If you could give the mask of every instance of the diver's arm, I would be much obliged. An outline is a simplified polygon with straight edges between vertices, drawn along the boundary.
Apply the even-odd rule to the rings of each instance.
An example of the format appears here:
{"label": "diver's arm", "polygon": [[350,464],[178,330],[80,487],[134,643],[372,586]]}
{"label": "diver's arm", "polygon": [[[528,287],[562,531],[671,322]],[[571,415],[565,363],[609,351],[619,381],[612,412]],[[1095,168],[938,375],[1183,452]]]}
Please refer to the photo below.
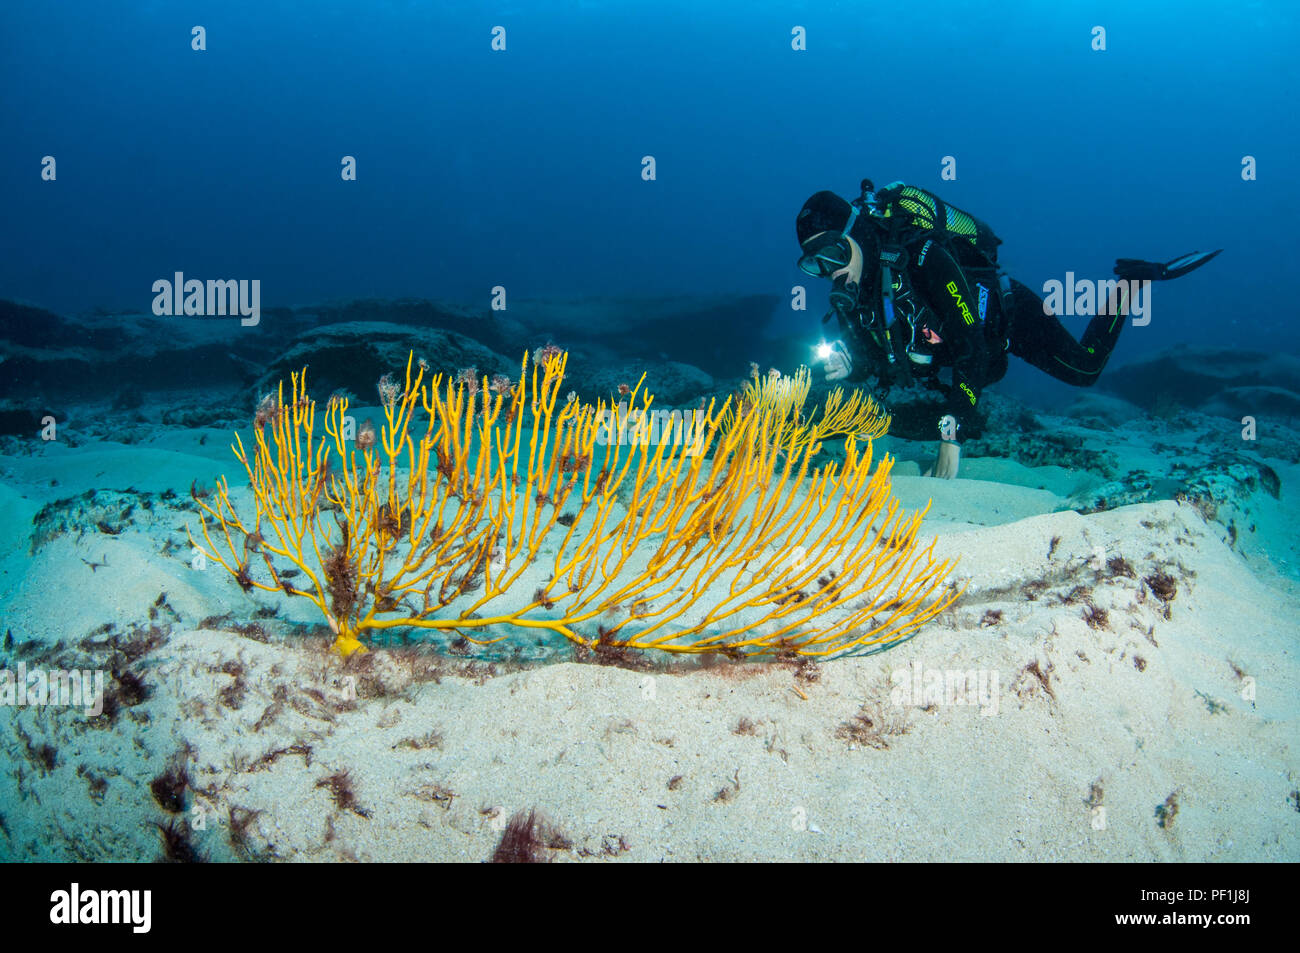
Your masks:
{"label": "diver's arm", "polygon": [[943,441],[940,445],[938,453],[934,464],[924,475],[928,477],[934,477],[942,479],[954,479],[958,474],[960,458],[960,445],[955,442]]}

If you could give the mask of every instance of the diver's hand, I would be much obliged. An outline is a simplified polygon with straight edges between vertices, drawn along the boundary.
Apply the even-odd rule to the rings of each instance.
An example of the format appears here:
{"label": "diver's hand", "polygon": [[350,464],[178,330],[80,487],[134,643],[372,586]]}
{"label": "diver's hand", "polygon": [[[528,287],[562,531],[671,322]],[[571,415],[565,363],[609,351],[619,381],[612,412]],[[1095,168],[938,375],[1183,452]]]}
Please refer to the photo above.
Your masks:
{"label": "diver's hand", "polygon": [[937,458],[933,466],[926,472],[925,476],[943,479],[953,479],[957,477],[960,458],[960,445],[955,442],[943,441],[940,445]]}
{"label": "diver's hand", "polygon": [[837,340],[828,346],[828,352],[822,358],[825,368],[825,380],[830,381],[836,381],[846,379],[852,371],[852,361],[843,342]]}

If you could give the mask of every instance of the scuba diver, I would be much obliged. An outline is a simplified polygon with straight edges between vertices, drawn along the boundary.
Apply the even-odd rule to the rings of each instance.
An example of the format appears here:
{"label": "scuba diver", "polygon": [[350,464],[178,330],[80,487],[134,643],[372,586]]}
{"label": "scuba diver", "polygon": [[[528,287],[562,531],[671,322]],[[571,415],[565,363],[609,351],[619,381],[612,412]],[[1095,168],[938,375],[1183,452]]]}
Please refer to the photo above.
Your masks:
{"label": "scuba diver", "polygon": [[[796,229],[802,253],[798,266],[807,274],[831,280],[830,307],[824,322],[836,316],[842,338],[818,348],[827,381],[875,381],[875,394],[882,402],[892,387],[919,384],[942,395],[911,423],[895,409],[896,436],[941,440],[937,460],[926,475],[954,479],[958,470],[962,437],[977,436],[982,422],[977,410],[982,389],[1006,375],[1010,353],[1066,383],[1089,387],[1096,381],[1114,348],[1127,318],[1131,283],[1174,279],[1204,264],[1222,251],[1184,255],[1165,264],[1118,258],[1108,300],[1077,341],[1035,291],[1001,272],[997,263],[998,238],[986,224],[925,190],[895,182],[877,191],[869,180],[862,180],[860,197],[851,202],[827,190],[812,195],[797,214]],[[942,367],[951,368],[951,384],[944,385],[937,375]]]}

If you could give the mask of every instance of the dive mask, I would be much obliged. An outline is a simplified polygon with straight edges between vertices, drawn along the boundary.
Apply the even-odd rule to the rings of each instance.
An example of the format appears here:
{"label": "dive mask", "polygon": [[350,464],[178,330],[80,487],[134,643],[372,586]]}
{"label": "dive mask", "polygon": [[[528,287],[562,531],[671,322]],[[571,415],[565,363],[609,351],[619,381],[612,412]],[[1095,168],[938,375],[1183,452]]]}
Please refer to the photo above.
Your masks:
{"label": "dive mask", "polygon": [[847,267],[852,259],[852,248],[849,240],[845,235],[827,232],[809,239],[805,246],[805,252],[798,262],[798,267],[811,277],[828,278],[835,272]]}
{"label": "dive mask", "polygon": [[844,233],[825,233],[812,237],[804,243],[805,254],[799,259],[799,267],[808,275],[832,279],[832,288],[829,297],[832,312],[844,317],[857,307],[859,299],[859,281],[862,273],[863,255],[857,244]]}

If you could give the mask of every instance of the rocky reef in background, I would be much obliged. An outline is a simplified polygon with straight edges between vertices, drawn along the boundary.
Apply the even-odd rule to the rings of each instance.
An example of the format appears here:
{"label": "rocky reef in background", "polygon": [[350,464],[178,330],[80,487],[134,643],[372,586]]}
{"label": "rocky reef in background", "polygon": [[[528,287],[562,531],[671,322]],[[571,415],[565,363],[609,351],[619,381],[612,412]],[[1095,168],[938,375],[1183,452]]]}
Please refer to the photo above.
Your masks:
{"label": "rocky reef in background", "polygon": [[661,405],[689,405],[744,378],[750,361],[790,368],[806,357],[807,341],[780,341],[763,336],[778,303],[773,295],[517,301],[506,311],[419,299],[367,299],[297,308],[264,308],[257,326],[241,327],[238,317],[160,317],[147,313],[94,313],[65,317],[36,307],[0,300],[0,434],[32,434],[45,414],[63,420],[71,407],[97,403],[111,411],[129,412],[151,399],[171,404],[189,425],[220,422],[253,410],[258,398],[291,372],[308,365],[312,392],[320,396],[342,389],[370,402],[379,376],[403,369],[411,349],[437,372],[452,373],[471,365],[483,374],[518,374],[522,354],[553,343],[569,351],[572,385],[585,398],[605,397],[646,374]]}
{"label": "rocky reef in background", "polygon": [[1099,388],[1119,395],[1139,406],[1158,415],[1167,415],[1180,409],[1195,410],[1209,415],[1241,418],[1246,415],[1291,420],[1300,419],[1300,357],[1288,354],[1221,348],[1193,347],[1184,345],[1170,349],[1151,358],[1108,369],[1097,382]]}
{"label": "rocky reef in background", "polygon": [[[264,309],[257,327],[241,327],[236,319],[98,313],[69,317],[0,300],[0,434],[7,452],[28,453],[43,416],[52,415],[60,424],[59,440],[71,447],[96,438],[129,444],[148,441],[166,427],[231,429],[248,425],[259,398],[306,365],[311,393],[320,398],[341,389],[364,405],[377,403],[375,384],[385,373],[401,374],[410,351],[446,375],[473,366],[479,375],[518,375],[522,354],[552,343],[569,351],[569,386],[585,400],[606,399],[644,377],[660,408],[688,407],[737,392],[752,362],[789,372],[808,359],[808,339],[775,339],[763,333],[779,302],[772,296],[520,301],[504,312],[419,299],[365,300],[308,307]],[[1260,488],[1276,498],[1279,477],[1262,459],[1300,461],[1300,358],[1283,354],[1182,347],[1106,372],[1097,389],[1084,389],[1064,413],[1054,415],[990,388],[981,404],[982,415],[967,428],[964,457],[1007,457],[1029,467],[1058,466],[1093,478],[1067,506],[1084,513],[1161,499],[1187,499],[1230,530],[1250,520],[1242,502]],[[891,393],[892,436],[928,442],[941,399],[931,391]],[[1115,449],[1122,442],[1150,449],[1150,462],[1122,462]],[[1261,422],[1256,441],[1242,442],[1240,419],[1249,414]],[[808,406],[820,405],[831,387],[815,380]]]}
{"label": "rocky reef in background", "polygon": [[[518,301],[506,311],[421,299],[366,299],[294,308],[265,308],[256,327],[241,327],[237,317],[158,317],[148,313],[92,313],[70,317],[0,299],[0,432],[30,432],[30,422],[71,402],[101,399],[126,410],[151,392],[208,389],[249,408],[287,372],[309,365],[314,393],[342,389],[369,400],[379,375],[404,367],[406,353],[413,349],[436,371],[453,372],[472,365],[482,373],[516,374],[522,353],[553,343],[569,351],[572,384],[584,398],[604,397],[645,374],[662,403],[689,404],[704,396],[728,392],[747,375],[749,361],[790,371],[808,359],[808,344],[821,331],[810,318],[807,339],[775,339],[764,333],[780,302],[770,295]],[[1300,421],[1300,356],[1252,351],[1179,346],[1150,358],[1107,370],[1095,391],[1082,392],[1091,405],[1086,412],[1111,424],[1137,410],[1165,419],[1184,411],[1239,419],[1242,415]],[[1025,420],[1000,421],[997,429],[1032,430]]]}

